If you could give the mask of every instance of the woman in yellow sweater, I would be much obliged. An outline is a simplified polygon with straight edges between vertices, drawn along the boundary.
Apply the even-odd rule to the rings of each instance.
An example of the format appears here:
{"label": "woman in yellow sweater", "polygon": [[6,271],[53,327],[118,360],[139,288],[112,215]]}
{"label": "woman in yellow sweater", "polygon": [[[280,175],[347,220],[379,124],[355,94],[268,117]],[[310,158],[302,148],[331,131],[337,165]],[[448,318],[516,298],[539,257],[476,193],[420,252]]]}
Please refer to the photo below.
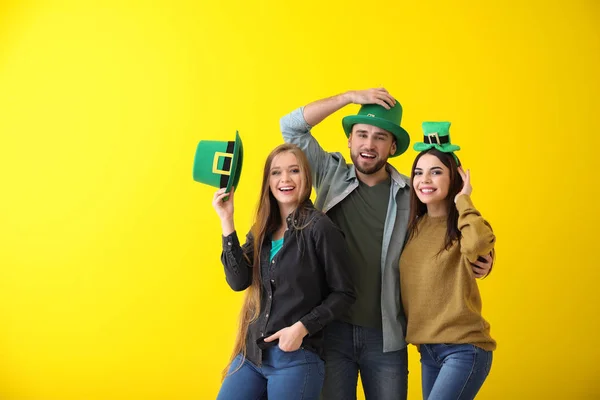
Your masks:
{"label": "woman in yellow sweater", "polygon": [[464,172],[454,152],[460,148],[450,142],[449,122],[423,122],[424,142],[415,144],[414,149],[420,152],[414,161],[411,177],[412,187],[408,239],[400,259],[401,296],[407,318],[406,342],[417,345],[421,354],[423,398],[427,400],[464,399],[473,399],[481,387],[491,369],[492,355],[497,343],[490,337],[490,326],[481,314],[481,298],[471,264],[481,256],[494,251],[495,237],[490,225],[473,206],[470,196],[472,190],[469,171]]}

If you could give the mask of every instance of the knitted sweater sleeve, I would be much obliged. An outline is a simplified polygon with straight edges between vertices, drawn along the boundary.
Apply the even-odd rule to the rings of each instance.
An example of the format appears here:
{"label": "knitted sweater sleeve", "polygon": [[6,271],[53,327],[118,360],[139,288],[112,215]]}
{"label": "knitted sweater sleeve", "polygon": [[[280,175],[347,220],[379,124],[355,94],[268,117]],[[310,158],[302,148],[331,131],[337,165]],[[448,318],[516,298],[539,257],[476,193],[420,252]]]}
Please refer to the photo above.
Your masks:
{"label": "knitted sweater sleeve", "polygon": [[323,181],[329,170],[340,162],[335,160],[331,154],[325,151],[311,133],[312,128],[305,120],[303,114],[304,107],[301,107],[284,116],[280,120],[280,128],[285,142],[295,144],[301,148],[308,159],[311,169],[313,181],[316,190],[319,191]]}
{"label": "knitted sweater sleeve", "polygon": [[493,250],[495,243],[495,236],[490,224],[485,220],[474,206],[469,195],[463,195],[458,196],[456,204],[459,213],[458,222],[458,227],[461,233],[460,245],[462,254],[465,255],[470,262],[475,262],[479,256],[488,254]]}

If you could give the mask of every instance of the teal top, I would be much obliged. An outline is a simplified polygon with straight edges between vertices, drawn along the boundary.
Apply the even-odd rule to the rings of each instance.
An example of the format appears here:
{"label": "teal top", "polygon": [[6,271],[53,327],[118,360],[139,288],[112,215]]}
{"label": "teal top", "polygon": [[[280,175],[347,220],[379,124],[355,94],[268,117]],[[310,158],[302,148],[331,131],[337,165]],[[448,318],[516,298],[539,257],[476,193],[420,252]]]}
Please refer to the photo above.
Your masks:
{"label": "teal top", "polygon": [[274,257],[277,253],[282,247],[284,239],[283,236],[281,239],[277,240],[273,240],[272,243],[270,254],[270,261],[272,261]]}

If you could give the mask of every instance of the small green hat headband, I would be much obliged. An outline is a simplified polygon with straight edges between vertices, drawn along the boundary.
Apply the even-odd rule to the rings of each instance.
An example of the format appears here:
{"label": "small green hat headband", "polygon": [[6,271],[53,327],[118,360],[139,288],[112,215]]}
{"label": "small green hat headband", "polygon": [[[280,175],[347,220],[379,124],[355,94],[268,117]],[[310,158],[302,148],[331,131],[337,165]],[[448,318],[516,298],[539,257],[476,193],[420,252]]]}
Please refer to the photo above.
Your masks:
{"label": "small green hat headband", "polygon": [[414,144],[413,148],[419,152],[428,150],[434,148],[442,152],[448,153],[460,150],[460,147],[451,143],[450,138],[449,130],[451,123],[446,121],[442,122],[422,122],[422,128],[424,133],[423,142],[418,142]]}
{"label": "small green hat headband", "polygon": [[421,152],[434,148],[441,152],[448,153],[452,153],[452,154],[460,167],[460,162],[454,153],[456,151],[460,150],[459,146],[451,143],[449,131],[451,123],[447,121],[434,122],[428,121],[422,123],[422,127],[424,135],[423,138],[423,142],[418,142],[413,145],[414,150]]}

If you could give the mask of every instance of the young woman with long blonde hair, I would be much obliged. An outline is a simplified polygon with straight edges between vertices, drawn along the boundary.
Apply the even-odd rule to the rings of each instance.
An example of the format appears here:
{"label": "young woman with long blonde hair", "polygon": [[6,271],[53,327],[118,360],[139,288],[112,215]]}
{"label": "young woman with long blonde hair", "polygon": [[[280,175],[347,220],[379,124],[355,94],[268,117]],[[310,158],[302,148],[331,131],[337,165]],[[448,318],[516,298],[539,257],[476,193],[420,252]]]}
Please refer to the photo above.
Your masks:
{"label": "young woman with long blonde hair", "polygon": [[248,290],[240,317],[240,327],[232,355],[218,396],[218,400],[241,399],[318,399],[324,378],[324,364],[322,358],[323,327],[341,315],[354,302],[355,296],[348,272],[349,254],[343,235],[327,216],[314,208],[310,199],[312,184],[309,164],[302,150],[292,144],[283,144],[274,149],[267,158],[264,169],[261,192],[254,223],[244,245],[240,245],[233,221],[234,193],[225,193],[224,188],[215,193],[213,205],[221,221],[223,240],[222,261],[227,282],[234,291]]}

